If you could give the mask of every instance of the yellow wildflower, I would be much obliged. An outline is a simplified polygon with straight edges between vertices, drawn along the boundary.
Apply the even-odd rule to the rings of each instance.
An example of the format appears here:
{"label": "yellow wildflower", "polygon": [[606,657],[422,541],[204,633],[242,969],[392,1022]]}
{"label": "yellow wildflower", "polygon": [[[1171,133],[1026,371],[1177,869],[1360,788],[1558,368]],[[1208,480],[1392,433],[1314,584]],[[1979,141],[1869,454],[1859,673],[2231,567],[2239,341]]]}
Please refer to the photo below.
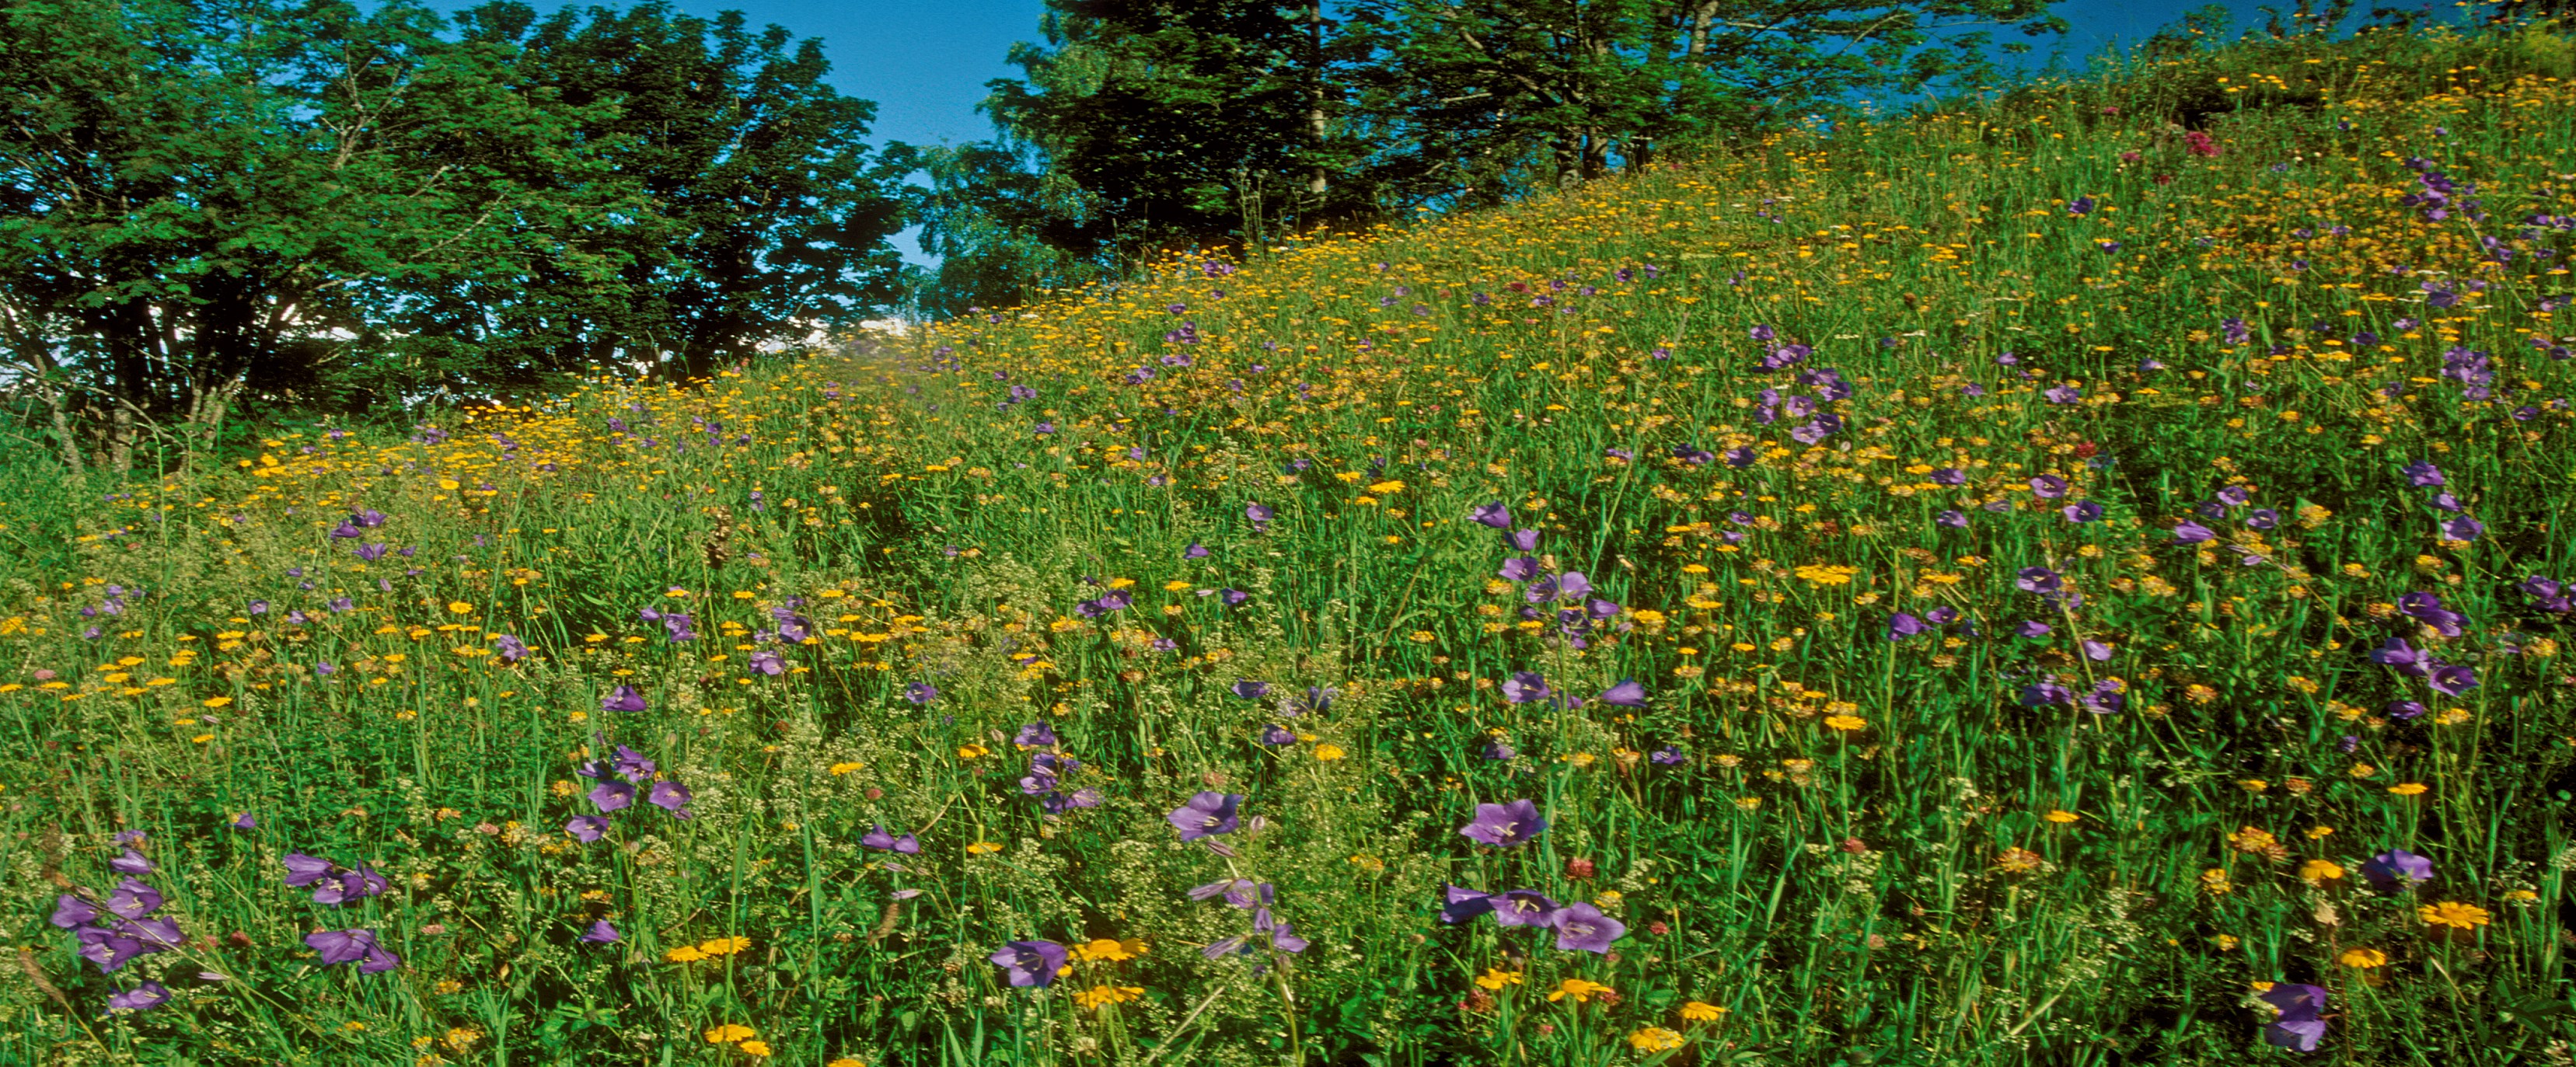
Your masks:
{"label": "yellow wildflower", "polygon": [[705,1040],[711,1044],[724,1044],[737,1043],[754,1037],[756,1033],[752,1028],[736,1024],[726,1024],[706,1031]]}
{"label": "yellow wildflower", "polygon": [[1524,984],[1524,976],[1522,971],[1504,971],[1497,968],[1488,968],[1485,974],[1476,978],[1473,983],[1483,988],[1493,991],[1499,991],[1509,985]]}
{"label": "yellow wildflower", "polygon": [[1142,987],[1101,985],[1076,993],[1075,999],[1080,1006],[1096,1009],[1110,1004],[1123,1003],[1137,999],[1144,991]]}
{"label": "yellow wildflower", "polygon": [[1858,572],[1856,567],[1835,565],[1805,565],[1795,569],[1796,576],[1812,584],[1820,586],[1837,586],[1849,584]]}
{"label": "yellow wildflower", "polygon": [[1730,1012],[1727,1008],[1693,1000],[1685,1003],[1680,1012],[1680,1017],[1686,1021],[1696,1022],[1713,1021]]}
{"label": "yellow wildflower", "polygon": [[1076,960],[1122,962],[1145,955],[1146,945],[1140,940],[1095,939],[1085,944],[1074,947],[1073,954]]}
{"label": "yellow wildflower", "polygon": [[2362,969],[2381,967],[2387,963],[2387,957],[2383,951],[2367,948],[2355,948],[2344,951],[2338,958],[2339,962],[2347,966]]}
{"label": "yellow wildflower", "polygon": [[1670,1030],[1651,1026],[1634,1031],[1627,1040],[1639,1052],[1662,1052],[1680,1048],[1685,1043],[1681,1034]]}
{"label": "yellow wildflower", "polygon": [[2420,906],[2418,912],[2420,919],[2430,925],[2449,926],[2465,931],[2490,923],[2489,913],[2481,907],[2457,902],[2445,901],[2437,904]]}
{"label": "yellow wildflower", "polygon": [[2240,852],[2262,852],[2277,847],[2277,839],[2268,832],[2251,826],[2246,826],[2228,837],[2229,843]]}
{"label": "yellow wildflower", "polygon": [[1567,978],[1561,982],[1559,988],[1549,993],[1547,999],[1553,1003],[1570,997],[1577,1003],[1587,1003],[1596,995],[1612,992],[1611,987],[1579,978]]}

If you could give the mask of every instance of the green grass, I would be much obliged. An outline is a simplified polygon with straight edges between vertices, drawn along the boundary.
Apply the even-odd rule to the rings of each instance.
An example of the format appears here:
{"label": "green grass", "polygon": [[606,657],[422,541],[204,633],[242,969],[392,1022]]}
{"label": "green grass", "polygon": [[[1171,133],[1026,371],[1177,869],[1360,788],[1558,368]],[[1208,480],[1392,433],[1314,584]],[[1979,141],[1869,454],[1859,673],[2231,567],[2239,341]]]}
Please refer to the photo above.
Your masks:
{"label": "green grass", "polygon": [[[60,486],[14,455],[0,551],[5,902],[23,965],[0,977],[0,1059],[28,1062],[741,1063],[767,1053],[777,1064],[2238,1063],[2272,1057],[2255,982],[2313,983],[2330,993],[2319,1060],[2440,1065],[2566,1062],[2575,722],[2557,615],[2517,582],[2571,578],[2569,370],[2530,339],[2564,333],[2566,231],[2521,219],[2568,213],[2571,98],[2543,38],[2438,35],[2251,44],[1821,138],[1785,134],[1511,209],[1269,250],[1232,272],[1186,257],[1122,288],[940,326],[898,361],[804,360],[674,389],[608,381],[525,409],[466,411],[415,437],[282,435],[212,468],[123,488]],[[110,890],[118,833],[135,833],[188,945],[101,974],[47,918],[59,893]],[[1612,954],[1558,950],[1547,932],[1438,917],[1447,884],[1589,902],[1627,925]],[[694,793],[687,821],[639,800],[593,845],[565,829],[594,810],[576,766],[622,743]],[[1516,555],[1470,509],[1497,501],[1539,536],[1543,572],[1584,572],[1606,607],[1564,630],[1496,571]],[[1252,913],[1186,891],[1231,877],[1276,883],[1274,911],[1312,945],[1206,960],[1196,949],[1252,930]],[[1042,990],[1006,986],[989,953],[1026,939],[1139,941]],[[1023,791],[1022,725],[1045,720],[1098,805],[1048,812]],[[289,851],[382,871],[390,891],[337,907],[282,884]],[[1225,853],[1181,842],[1164,815],[1203,789],[1245,796]],[[1457,835],[1477,805],[1524,798],[1549,820],[1532,843],[1489,849]],[[2475,671],[2478,686],[2447,697],[2368,658],[2391,637]],[[1839,431],[1802,442],[1811,414],[1759,420],[1763,389],[1815,398],[1814,367],[1840,371]],[[305,934],[370,928],[400,967],[322,966]],[[2408,158],[2475,190],[2486,216],[2426,220]],[[2447,542],[2412,462],[2435,462],[2480,536]],[[2426,885],[2374,892],[2363,862],[2397,848],[2431,858]],[[2196,547],[2169,532],[2224,490],[2246,494]],[[2488,353],[2487,400],[2441,372],[2452,347]],[[2466,622],[2444,638],[2398,607],[2427,591]],[[105,999],[148,978],[174,992],[159,1008],[108,1014]],[[2028,567],[2056,571],[2081,602],[2017,589]],[[875,824],[919,837],[918,856],[864,849]],[[2117,710],[2024,698],[2050,677]],[[1504,698],[1519,671],[1585,703]],[[2205,109],[2214,158],[2163,123]],[[676,644],[643,609],[689,614],[697,638]],[[2484,925],[2432,925],[2419,908],[2483,908]],[[1959,620],[1891,642],[1893,614]],[[1778,372],[1756,361],[1793,339],[1814,352]],[[1124,588],[1133,605],[1090,618],[1076,606]],[[1336,689],[1330,708],[1292,715],[1309,686]],[[1594,699],[1633,677],[1641,708]],[[1550,1001],[1574,979],[1614,993]],[[649,710],[601,708],[625,684]]]}

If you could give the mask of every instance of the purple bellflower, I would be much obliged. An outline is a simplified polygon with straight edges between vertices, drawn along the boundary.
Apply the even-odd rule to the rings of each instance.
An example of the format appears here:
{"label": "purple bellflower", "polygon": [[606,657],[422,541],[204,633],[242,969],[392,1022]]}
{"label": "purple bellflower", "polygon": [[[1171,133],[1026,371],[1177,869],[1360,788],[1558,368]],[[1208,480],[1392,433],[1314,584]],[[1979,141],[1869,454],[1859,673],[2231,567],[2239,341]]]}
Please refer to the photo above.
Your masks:
{"label": "purple bellflower", "polygon": [[1612,943],[1624,935],[1626,927],[1617,920],[1604,915],[1599,909],[1589,903],[1575,902],[1556,911],[1551,923],[1557,932],[1555,947],[1560,950],[1583,951],[1606,955]]}
{"label": "purple bellflower", "polygon": [[1015,987],[1045,987],[1051,985],[1068,965],[1070,956],[1066,946],[1055,942],[1042,940],[1012,941],[990,955],[988,959],[1004,970],[1007,983]]}
{"label": "purple bellflower", "polygon": [[1191,841],[1210,836],[1232,833],[1239,827],[1239,808],[1244,796],[1207,791],[1198,793],[1182,806],[1170,812],[1166,818],[1180,833],[1180,840]]}
{"label": "purple bellflower", "polygon": [[1496,847],[1514,847],[1528,843],[1544,832],[1548,823],[1540,814],[1534,800],[1520,799],[1503,804],[1477,804],[1473,820],[1457,832],[1480,843]]}

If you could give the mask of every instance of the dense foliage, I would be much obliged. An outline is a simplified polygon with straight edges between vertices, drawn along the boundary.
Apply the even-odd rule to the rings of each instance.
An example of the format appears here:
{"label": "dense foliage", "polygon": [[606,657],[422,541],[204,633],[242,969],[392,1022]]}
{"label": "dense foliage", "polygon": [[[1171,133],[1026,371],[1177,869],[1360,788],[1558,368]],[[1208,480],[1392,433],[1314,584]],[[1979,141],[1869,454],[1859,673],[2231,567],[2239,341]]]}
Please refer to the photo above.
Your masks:
{"label": "dense foliage", "polygon": [[38,481],[0,505],[0,731],[0,900],[21,964],[0,974],[0,1058],[29,1062],[1055,1064],[1470,1063],[2552,1064],[2568,1057],[2576,715],[2565,642],[2576,553],[2565,526],[2576,419],[2565,329],[2576,89],[2558,37],[2429,35],[2279,41],[2172,60],[1923,119],[1795,134],[1416,227],[1309,241],[1255,261],[1172,259],[1139,281],[940,325],[905,356],[810,361],[682,384],[607,380],[535,405],[475,408],[401,435],[281,430],[234,466],[72,501]]}
{"label": "dense foliage", "polygon": [[138,447],[204,448],[239,402],[260,401],[268,412],[354,410],[521,391],[603,365],[703,374],[768,340],[854,319],[890,297],[897,264],[886,238],[902,225],[892,175],[861,141],[873,108],[829,89],[819,43],[746,30],[739,15],[704,21],[654,5],[536,18],[524,4],[498,3],[464,12],[458,34],[412,3],[28,0],[0,6],[0,381],[33,401],[65,467],[131,470]]}
{"label": "dense foliage", "polygon": [[1661,148],[1748,134],[1827,108],[1839,112],[1869,94],[1964,93],[1996,80],[1994,60],[1995,29],[2040,37],[2063,29],[2041,0],[1792,0],[1738,5],[1706,0],[1225,0],[1180,4],[1160,0],[1048,0],[1043,44],[1021,46],[1011,57],[1025,76],[996,81],[985,105],[1001,138],[943,154],[919,203],[942,266],[917,302],[924,310],[952,315],[972,304],[1015,303],[1080,276],[1078,264],[1098,275],[1169,250],[1209,247],[1256,251],[1283,235],[1412,216],[1416,209],[1484,205],[1649,164]]}

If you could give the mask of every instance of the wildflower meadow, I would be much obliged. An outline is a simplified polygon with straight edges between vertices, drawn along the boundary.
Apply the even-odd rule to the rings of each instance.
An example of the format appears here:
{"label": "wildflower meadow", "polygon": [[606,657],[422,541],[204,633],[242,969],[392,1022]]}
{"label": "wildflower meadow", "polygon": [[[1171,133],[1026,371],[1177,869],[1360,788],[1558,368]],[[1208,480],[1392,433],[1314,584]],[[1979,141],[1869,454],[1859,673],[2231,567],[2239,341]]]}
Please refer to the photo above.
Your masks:
{"label": "wildflower meadow", "polygon": [[2555,35],[2435,31],[2250,42],[1871,123],[1766,135],[1495,210],[1164,260],[1145,276],[936,324],[881,352],[815,353],[666,385],[603,376],[571,394],[480,403],[404,429],[277,425],[249,451],[167,457],[161,478],[66,483],[39,452],[11,453],[0,515],[0,906],[14,964],[0,972],[0,1060],[23,1063],[1073,1065],[2570,1063],[2576,708],[2565,630],[2576,611],[2576,382],[2565,316],[2576,196],[2576,60]]}

